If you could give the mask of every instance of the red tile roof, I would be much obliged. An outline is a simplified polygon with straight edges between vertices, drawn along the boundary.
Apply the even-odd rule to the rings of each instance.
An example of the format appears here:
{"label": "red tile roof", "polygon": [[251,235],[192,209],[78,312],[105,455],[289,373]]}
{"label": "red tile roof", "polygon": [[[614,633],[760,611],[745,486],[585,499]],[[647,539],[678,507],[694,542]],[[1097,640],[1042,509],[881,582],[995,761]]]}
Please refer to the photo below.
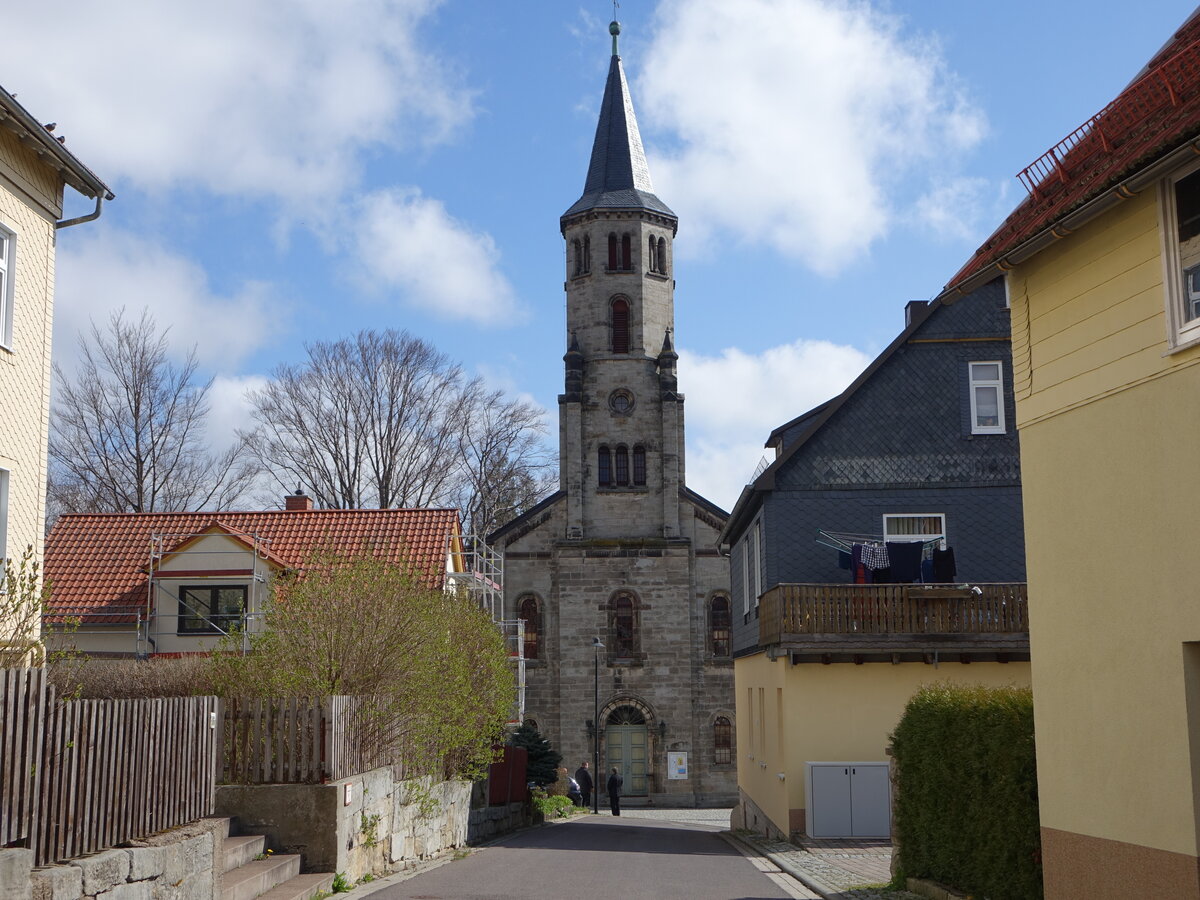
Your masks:
{"label": "red tile roof", "polygon": [[205,531],[226,531],[252,547],[256,539],[270,561],[281,568],[301,567],[313,551],[330,550],[346,556],[364,552],[392,561],[408,561],[430,586],[440,587],[444,580],[449,537],[460,533],[458,510],[451,509],[387,509],[379,510],[309,510],[242,512],[88,514],[61,515],[47,539],[44,572],[51,589],[49,616],[86,615],[88,624],[131,622],[147,602],[149,557],[156,540],[164,553],[175,552]]}
{"label": "red tile roof", "polygon": [[1019,174],[1031,192],[947,285],[943,294],[962,287],[970,278],[984,273],[1030,239],[1056,225],[1069,214],[1200,132],[1200,16],[1195,11],[1120,96]]}

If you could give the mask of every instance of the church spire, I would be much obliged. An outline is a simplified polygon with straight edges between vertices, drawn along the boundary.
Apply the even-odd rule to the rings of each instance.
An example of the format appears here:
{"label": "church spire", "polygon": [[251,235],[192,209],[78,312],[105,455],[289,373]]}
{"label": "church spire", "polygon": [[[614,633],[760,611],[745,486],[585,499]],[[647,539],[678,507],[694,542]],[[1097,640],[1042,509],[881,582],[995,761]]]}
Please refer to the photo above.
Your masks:
{"label": "church spire", "polygon": [[674,217],[674,213],[654,194],[647,163],[617,45],[620,26],[616,20],[608,26],[613,38],[613,50],[583,195],[564,215],[563,219],[593,209],[644,209]]}

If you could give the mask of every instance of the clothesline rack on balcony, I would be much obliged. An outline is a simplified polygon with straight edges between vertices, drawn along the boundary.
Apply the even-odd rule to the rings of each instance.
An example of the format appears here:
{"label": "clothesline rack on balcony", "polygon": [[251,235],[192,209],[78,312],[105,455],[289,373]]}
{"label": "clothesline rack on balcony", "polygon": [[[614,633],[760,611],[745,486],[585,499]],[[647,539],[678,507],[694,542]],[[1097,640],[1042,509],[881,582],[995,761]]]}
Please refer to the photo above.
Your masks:
{"label": "clothesline rack on balcony", "polygon": [[[818,544],[843,552],[851,552],[854,544],[873,544],[882,545],[888,542],[888,538],[878,534],[871,535],[829,531],[819,528],[816,540]],[[923,547],[927,549],[934,545],[940,544],[944,537],[940,536],[922,540]],[[892,536],[891,541],[903,540],[903,536]]]}

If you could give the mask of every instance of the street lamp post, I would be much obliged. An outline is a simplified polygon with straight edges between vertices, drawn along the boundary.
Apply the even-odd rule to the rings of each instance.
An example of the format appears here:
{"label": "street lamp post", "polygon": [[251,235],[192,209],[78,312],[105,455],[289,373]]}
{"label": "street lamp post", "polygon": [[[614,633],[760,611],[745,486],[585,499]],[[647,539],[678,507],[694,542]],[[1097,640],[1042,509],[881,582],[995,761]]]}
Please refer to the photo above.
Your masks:
{"label": "street lamp post", "polygon": [[593,780],[593,813],[598,813],[598,796],[602,775],[599,764],[599,736],[600,732],[599,717],[598,660],[599,650],[605,647],[598,637],[593,637],[594,670],[594,706],[593,729]]}

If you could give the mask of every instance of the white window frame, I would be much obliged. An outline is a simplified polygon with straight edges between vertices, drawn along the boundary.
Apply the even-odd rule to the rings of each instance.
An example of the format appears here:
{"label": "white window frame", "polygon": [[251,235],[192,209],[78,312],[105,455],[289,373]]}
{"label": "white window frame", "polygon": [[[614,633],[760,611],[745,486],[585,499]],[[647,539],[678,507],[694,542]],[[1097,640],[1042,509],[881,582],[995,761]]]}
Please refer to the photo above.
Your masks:
{"label": "white window frame", "polygon": [[11,477],[10,469],[0,468],[0,593],[4,588],[3,567],[7,558],[7,530],[9,514],[9,493]]}
{"label": "white window frame", "polygon": [[[927,542],[936,539],[940,539],[939,549],[947,549],[946,515],[942,513],[891,513],[882,515],[884,542],[894,542],[917,541]],[[889,520],[902,519],[907,518],[936,518],[940,520],[941,528],[940,533],[932,532],[917,534],[892,534],[889,529]]]}
{"label": "white window frame", "polygon": [[0,223],[0,347],[11,351],[12,347],[13,309],[15,292],[14,281],[17,236],[12,230]]}
{"label": "white window frame", "polygon": [[[1200,163],[1193,163],[1159,182],[1159,227],[1162,244],[1163,278],[1168,330],[1167,339],[1170,349],[1179,349],[1200,342],[1200,315],[1188,320],[1184,307],[1189,300],[1185,281],[1178,236],[1178,219],[1175,186],[1182,179],[1200,170]],[[1200,268],[1200,262],[1194,262],[1189,268]]]}
{"label": "white window frame", "polygon": [[[1003,362],[999,360],[986,360],[968,362],[968,371],[971,423],[971,434],[1006,434],[1004,383]],[[998,425],[980,425],[976,392],[976,388],[995,388],[997,396]],[[977,378],[975,369],[982,366],[997,366],[997,379]]]}

